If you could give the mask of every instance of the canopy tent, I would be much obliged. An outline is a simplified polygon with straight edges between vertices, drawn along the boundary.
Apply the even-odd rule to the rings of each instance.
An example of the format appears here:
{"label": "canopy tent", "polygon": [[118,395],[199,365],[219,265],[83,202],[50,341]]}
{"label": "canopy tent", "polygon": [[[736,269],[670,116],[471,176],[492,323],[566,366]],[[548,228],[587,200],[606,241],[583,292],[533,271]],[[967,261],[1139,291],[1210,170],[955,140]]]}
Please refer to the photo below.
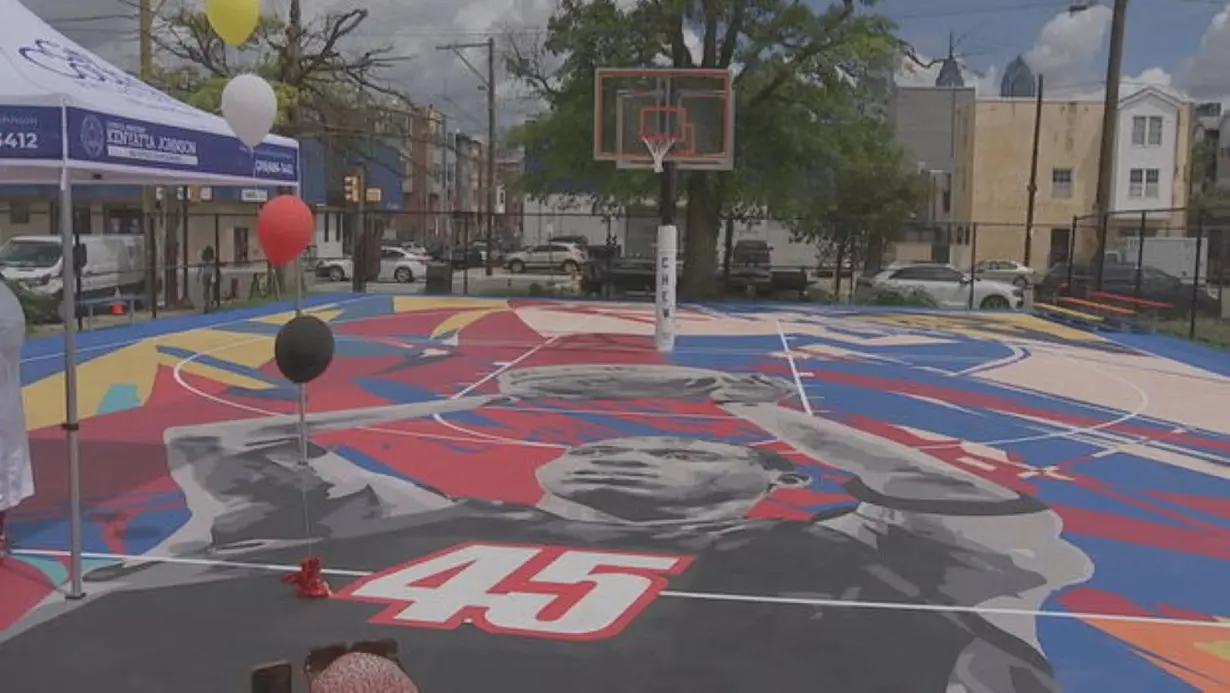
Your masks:
{"label": "canopy tent", "polygon": [[[299,187],[299,148],[295,140],[271,136],[252,149],[240,143],[222,118],[190,107],[150,87],[62,36],[16,0],[0,0],[0,183],[39,183],[59,185],[61,209],[72,209],[72,187],[78,184],[197,183]],[[76,367],[75,304],[72,290],[63,290],[66,410],[64,427],[68,441],[71,551],[69,599],[84,596],[82,576],[82,539]],[[63,249],[63,287],[74,286],[72,214],[59,215]]]}
{"label": "canopy tent", "polygon": [[299,178],[298,143],[292,139],[270,136],[253,150],[241,144],[222,118],[185,105],[124,72],[63,36],[15,0],[0,0],[0,57],[0,182],[59,183],[62,169],[69,170],[69,183],[190,183],[297,186]]}

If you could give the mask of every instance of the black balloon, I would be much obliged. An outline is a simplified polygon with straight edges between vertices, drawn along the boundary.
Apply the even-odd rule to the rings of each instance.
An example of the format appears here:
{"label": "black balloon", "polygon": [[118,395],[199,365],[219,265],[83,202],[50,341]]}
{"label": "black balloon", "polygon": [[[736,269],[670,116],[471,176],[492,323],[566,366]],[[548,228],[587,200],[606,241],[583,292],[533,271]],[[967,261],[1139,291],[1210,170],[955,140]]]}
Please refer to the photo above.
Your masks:
{"label": "black balloon", "polygon": [[277,334],[274,347],[276,364],[284,377],[296,384],[303,384],[313,381],[325,372],[333,358],[335,346],[334,338],[330,327],[316,316],[302,315],[294,318],[281,327]]}

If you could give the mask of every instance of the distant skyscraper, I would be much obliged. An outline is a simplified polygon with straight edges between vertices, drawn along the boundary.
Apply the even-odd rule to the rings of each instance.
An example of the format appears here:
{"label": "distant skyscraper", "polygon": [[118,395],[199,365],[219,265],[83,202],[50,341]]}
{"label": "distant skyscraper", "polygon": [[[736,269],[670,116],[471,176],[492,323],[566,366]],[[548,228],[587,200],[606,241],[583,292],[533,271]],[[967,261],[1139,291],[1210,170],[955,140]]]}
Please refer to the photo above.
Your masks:
{"label": "distant skyscraper", "polygon": [[950,56],[943,61],[941,68],[935,82],[935,87],[952,88],[960,88],[965,86],[965,84],[960,66],[955,58]]}
{"label": "distant skyscraper", "polygon": [[943,61],[935,83],[935,87],[946,88],[961,88],[965,86],[962,70],[955,56],[956,41],[950,32],[949,37],[949,45],[947,57]]}
{"label": "distant skyscraper", "polygon": [[1036,76],[1021,56],[1017,56],[1007,67],[1001,82],[1001,97],[1008,98],[1036,98],[1037,90]]}

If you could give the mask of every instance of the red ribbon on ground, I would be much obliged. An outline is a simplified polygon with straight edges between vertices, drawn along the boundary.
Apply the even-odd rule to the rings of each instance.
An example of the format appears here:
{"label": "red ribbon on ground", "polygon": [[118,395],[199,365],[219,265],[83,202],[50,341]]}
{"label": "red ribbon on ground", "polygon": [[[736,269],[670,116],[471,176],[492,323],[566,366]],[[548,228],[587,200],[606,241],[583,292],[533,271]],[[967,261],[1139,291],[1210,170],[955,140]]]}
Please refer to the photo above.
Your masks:
{"label": "red ribbon on ground", "polygon": [[302,560],[298,571],[284,575],[281,579],[284,583],[294,585],[300,598],[327,598],[333,596],[330,586],[322,576],[322,563],[319,557],[309,556]]}

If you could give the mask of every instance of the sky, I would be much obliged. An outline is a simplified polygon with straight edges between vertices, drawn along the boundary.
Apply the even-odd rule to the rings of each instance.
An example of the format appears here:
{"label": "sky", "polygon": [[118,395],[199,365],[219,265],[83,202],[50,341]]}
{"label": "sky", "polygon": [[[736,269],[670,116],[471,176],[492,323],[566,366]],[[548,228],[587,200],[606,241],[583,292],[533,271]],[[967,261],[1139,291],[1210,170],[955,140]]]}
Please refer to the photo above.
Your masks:
{"label": "sky", "polygon": [[[946,55],[950,31],[957,40],[957,53],[966,67],[967,80],[988,95],[996,95],[1004,67],[1018,55],[1044,76],[1047,95],[1077,98],[1100,95],[1106,77],[1107,49],[1111,19],[1110,0],[1073,15],[1067,11],[1069,0],[928,0],[925,4],[916,0],[884,0],[879,7],[899,22],[901,35],[927,57]],[[1122,80],[1125,92],[1144,84],[1164,86],[1194,101],[1230,101],[1230,4],[1224,0],[1128,0]],[[898,81],[913,84],[934,84],[934,69],[928,73],[901,74]]]}
{"label": "sky", "polygon": [[[1018,54],[1046,77],[1046,93],[1056,98],[1085,98],[1100,95],[1106,72],[1106,48],[1111,13],[1106,0],[1074,15],[1068,12],[1069,0],[881,0],[876,8],[898,21],[900,34],[925,59],[945,56],[951,34],[969,82],[987,96],[996,96],[1003,69]],[[368,0],[363,4],[341,0],[304,0],[305,12],[312,17],[329,10],[366,6],[371,14],[360,33],[367,42],[392,45],[406,60],[391,79],[418,103],[435,105],[450,116],[450,128],[484,134],[487,118],[481,83],[455,54],[436,47],[447,42],[481,42],[494,33],[499,40],[531,41],[542,32],[557,0]],[[1129,0],[1123,77],[1125,93],[1142,84],[1159,84],[1193,101],[1230,101],[1230,0]],[[136,34],[134,0],[21,0],[58,29],[126,69],[135,68]],[[538,105],[500,74],[497,91],[501,123],[509,124],[531,114]],[[933,84],[936,68],[904,70],[897,77],[900,84]],[[485,52],[473,48],[466,53],[475,67],[484,68]],[[263,0],[266,9],[284,13],[288,0]],[[805,0],[820,8],[829,0]]]}

